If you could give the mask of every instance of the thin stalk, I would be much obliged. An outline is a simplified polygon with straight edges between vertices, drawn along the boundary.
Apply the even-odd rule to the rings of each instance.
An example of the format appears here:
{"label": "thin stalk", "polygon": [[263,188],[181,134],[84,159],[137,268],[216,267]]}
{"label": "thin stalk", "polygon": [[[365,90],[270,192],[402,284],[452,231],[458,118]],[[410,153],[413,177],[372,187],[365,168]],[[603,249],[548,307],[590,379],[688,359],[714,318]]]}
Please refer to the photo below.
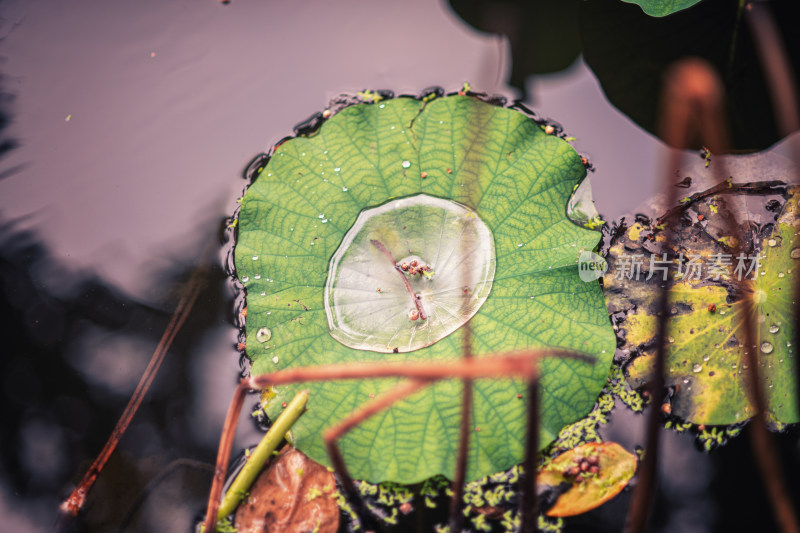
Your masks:
{"label": "thin stalk", "polygon": [[217,517],[225,479],[226,469],[230,456],[239,415],[246,396],[250,389],[249,380],[244,379],[238,385],[228,410],[222,430],[218,451],[215,470],[202,531],[206,533],[213,533],[216,529]]}
{"label": "thin stalk", "polygon": [[[206,531],[211,531],[210,525],[215,524],[225,475],[225,467],[228,463],[233,442],[233,436],[246,393],[251,389],[261,389],[271,385],[279,385],[299,382],[373,378],[405,377],[420,381],[433,381],[450,378],[462,378],[521,377],[526,380],[537,376],[537,362],[540,357],[566,357],[594,364],[595,358],[585,354],[560,350],[527,350],[501,355],[497,355],[479,359],[459,360],[455,365],[453,361],[385,363],[359,363],[293,368],[243,379],[238,386],[228,411],[222,432],[215,471],[204,524]],[[346,468],[337,447],[328,447],[337,470],[346,472]]]}
{"label": "thin stalk", "polygon": [[[268,386],[299,382],[373,378],[405,377],[424,382],[450,378],[507,377],[521,377],[526,380],[537,375],[537,362],[540,357],[566,357],[594,364],[595,359],[585,354],[556,350],[526,350],[508,354],[464,361],[443,361],[419,363],[407,362],[390,364],[377,362],[293,368],[243,379],[236,389],[223,426],[217,458],[214,478],[210,493],[204,526],[206,531],[212,531],[211,526],[215,524],[225,477],[225,468],[229,461],[236,425],[248,390],[264,388]],[[329,446],[328,450],[338,471],[346,472],[346,468],[337,448]],[[385,402],[389,405],[400,398],[387,398],[363,408],[363,414]],[[346,419],[346,428],[361,415],[355,414],[353,419]],[[327,436],[337,437],[335,432]]]}
{"label": "thin stalk", "polygon": [[327,442],[333,442],[339,439],[359,424],[376,414],[390,407],[395,403],[428,386],[432,382],[425,380],[407,380],[399,384],[385,393],[375,398],[348,415],[347,417],[335,425],[327,429],[323,433],[323,440]]}
{"label": "thin stalk", "polygon": [[[720,133],[722,86],[712,68],[702,60],[690,59],[678,62],[671,68],[666,81],[660,116],[661,137],[670,146],[682,147],[686,146],[693,121],[698,121],[704,134],[711,137],[708,144],[716,150],[724,144]],[[661,418],[660,402],[663,397],[665,385],[665,345],[669,300],[669,286],[665,283],[658,301],[658,322],[654,368],[648,386],[651,402],[646,425],[645,453],[638,475],[638,479],[626,520],[626,532],[631,533],[642,533],[646,530],[656,486]],[[680,166],[681,154],[675,149],[664,167],[662,181],[666,189],[667,206],[674,205],[676,199],[675,188],[672,183],[673,170]],[[664,250],[671,250],[674,240],[673,221],[669,221],[664,232]]]}
{"label": "thin stalk", "polygon": [[[754,37],[754,42],[768,80],[778,129],[784,136],[800,129],[800,112],[796,98],[797,89],[785,48],[781,42],[780,33],[767,6],[756,4],[748,4],[746,18]],[[753,385],[751,394],[755,396],[757,411],[752,422],[750,434],[752,446],[776,517],[782,531],[787,533],[800,531],[800,523],[786,488],[779,457],[771,435],[767,432],[765,416],[766,406],[760,381],[758,377],[757,344],[753,338],[753,331],[748,342],[751,381]],[[800,341],[800,277],[796,276],[793,289],[794,343]],[[800,365],[796,365],[796,398],[798,409],[800,409]],[[797,166],[800,162],[795,142],[795,182],[798,183]],[[800,245],[800,239],[795,233],[794,246]]]}
{"label": "thin stalk", "polygon": [[[452,533],[461,531],[464,517],[462,512],[464,487],[468,462],[469,446],[471,427],[473,399],[473,380],[465,377],[462,381],[463,387],[460,425],[459,430],[459,447],[452,487],[452,496],[450,504],[449,521],[449,529]],[[468,361],[472,359],[471,338],[471,329],[469,321],[462,326],[463,334],[463,354],[462,361]]]}
{"label": "thin stalk", "polygon": [[780,32],[776,25],[767,5],[763,5],[758,2],[752,2],[747,5],[746,18],[754,38],[754,43],[767,79],[779,132],[785,136],[800,129],[800,112],[796,98],[797,88],[785,47],[781,41]]}
{"label": "thin stalk", "polygon": [[268,374],[264,374],[244,380],[252,389],[259,389],[271,386],[302,382],[373,378],[383,378],[402,377],[422,380],[493,378],[501,377],[529,379],[537,373],[537,361],[543,357],[565,357],[593,364],[596,360],[591,356],[577,352],[570,352],[562,350],[547,350],[535,349],[517,351],[504,354],[456,361],[432,361],[420,362],[410,361],[394,363],[370,362],[338,364],[291,368]]}
{"label": "thin stalk", "polygon": [[124,434],[153,382],[164,359],[175,338],[187,319],[205,281],[205,269],[196,269],[192,274],[180,300],[138,384],[106,443],[74,490],[62,503],[59,508],[61,516],[57,529],[65,528],[69,522],[76,517],[84,505],[87,497],[102,470]]}
{"label": "thin stalk", "polygon": [[373,532],[380,527],[370,514],[347,468],[343,457],[335,442],[326,442],[326,446],[331,463],[334,470],[338,475],[344,491],[346,499],[351,505],[361,525],[364,530]]}
{"label": "thin stalk", "polygon": [[275,420],[270,428],[250,455],[242,468],[228,489],[220,506],[217,516],[217,521],[233,513],[270,458],[272,453],[283,440],[286,434],[304,412],[308,399],[309,393],[306,389],[297,394]]}
{"label": "thin stalk", "polygon": [[[797,86],[785,48],[781,42],[780,33],[776,27],[772,16],[767,6],[757,5],[748,5],[747,21],[754,37],[754,42],[769,85],[777,125],[781,135],[787,136],[800,128],[800,111],[796,97]],[[794,346],[800,345],[800,286],[800,276],[795,276],[793,304],[793,315],[795,319],[794,338]],[[800,144],[796,140],[793,144],[794,184],[800,186]],[[800,412],[800,365],[796,365],[796,399],[798,412]],[[796,234],[793,245],[796,249],[800,244],[800,235]]]}
{"label": "thin stalk", "polygon": [[390,407],[395,403],[427,386],[431,382],[418,380],[407,380],[359,408],[337,424],[326,430],[322,435],[333,467],[342,485],[346,497],[359,519],[364,530],[377,529],[379,526],[369,512],[349,473],[336,441],[352,429],[370,417]]}
{"label": "thin stalk", "polygon": [[522,494],[520,505],[521,526],[520,533],[531,533],[537,530],[538,514],[538,506],[536,486],[538,468],[539,432],[539,407],[538,376],[528,381],[527,394],[528,398],[526,452],[520,483]]}
{"label": "thin stalk", "polygon": [[[681,204],[671,208],[663,215],[656,220],[656,226],[678,214],[682,214],[690,207],[700,201],[714,196],[738,194],[781,194],[785,193],[787,187],[785,182],[776,180],[734,184],[726,181],[722,181],[709,189],[691,195],[688,200],[684,200]],[[717,165],[721,165],[720,161]]]}
{"label": "thin stalk", "polygon": [[401,278],[407,291],[419,314],[419,318],[424,321],[427,317],[420,301],[417,297],[414,291],[406,277],[401,267],[397,265],[392,255],[382,242],[372,239],[370,242],[391,262],[395,270],[397,271]]}

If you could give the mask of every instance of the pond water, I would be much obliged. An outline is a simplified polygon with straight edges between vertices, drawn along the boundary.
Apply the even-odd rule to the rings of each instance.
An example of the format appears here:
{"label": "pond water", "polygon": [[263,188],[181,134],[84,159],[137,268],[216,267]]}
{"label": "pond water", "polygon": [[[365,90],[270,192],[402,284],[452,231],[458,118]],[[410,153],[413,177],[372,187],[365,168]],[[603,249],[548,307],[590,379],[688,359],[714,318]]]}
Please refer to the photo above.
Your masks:
{"label": "pond water", "polygon": [[[467,80],[475,90],[514,98],[521,94],[507,84],[513,59],[506,38],[473,30],[441,2],[260,2],[200,0],[68,3],[43,0],[6,0],[0,4],[0,157],[0,306],[2,310],[0,511],[5,531],[51,531],[60,503],[100,449],[155,348],[191,272],[209,266],[198,300],[144,403],[90,497],[79,531],[188,531],[206,499],[222,420],[241,371],[232,289],[223,269],[225,254],[219,236],[246,183],[239,177],[250,159],[290,133],[294,125],[323,108],[337,95],[372,88],[413,95],[434,84],[453,92]],[[564,72],[527,79],[527,105],[543,116],[560,122],[597,169],[591,177],[598,211],[609,221],[634,210],[658,191],[656,163],[667,153],[663,145],[609,105],[592,74],[580,58]],[[744,436],[708,457],[696,451],[691,436],[663,433],[662,481],[654,518],[657,531],[726,531],[739,524],[727,516],[728,509],[752,509],[752,526],[772,521]],[[624,497],[568,524],[568,531],[618,531],[629,500]],[[641,441],[642,417],[617,408],[605,435],[629,449]],[[790,435],[779,439],[790,469],[800,471],[797,437]],[[234,447],[253,444],[259,436],[245,412]]]}

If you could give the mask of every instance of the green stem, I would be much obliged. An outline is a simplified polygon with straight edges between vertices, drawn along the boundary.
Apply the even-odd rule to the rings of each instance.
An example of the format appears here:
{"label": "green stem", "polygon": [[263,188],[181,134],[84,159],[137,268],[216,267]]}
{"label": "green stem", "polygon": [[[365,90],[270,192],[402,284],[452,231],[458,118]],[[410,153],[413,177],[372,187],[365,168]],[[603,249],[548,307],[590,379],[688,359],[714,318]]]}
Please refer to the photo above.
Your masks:
{"label": "green stem", "polygon": [[309,395],[308,391],[304,390],[297,394],[278,417],[248,458],[243,468],[236,477],[226,493],[221,504],[217,515],[219,520],[233,513],[263,468],[270,456],[283,439],[286,433],[295,423],[305,410]]}

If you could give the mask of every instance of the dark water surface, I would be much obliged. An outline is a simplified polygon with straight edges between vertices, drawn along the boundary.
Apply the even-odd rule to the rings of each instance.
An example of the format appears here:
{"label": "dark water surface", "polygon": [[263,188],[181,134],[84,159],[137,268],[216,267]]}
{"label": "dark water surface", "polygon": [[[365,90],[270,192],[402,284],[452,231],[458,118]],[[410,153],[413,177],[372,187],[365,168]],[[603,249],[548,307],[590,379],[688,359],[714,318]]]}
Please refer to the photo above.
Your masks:
{"label": "dark water surface", "polygon": [[[455,91],[468,80],[476,91],[518,96],[507,84],[512,58],[504,38],[474,31],[439,2],[263,2],[199,0],[117,2],[85,1],[3,0],[0,4],[0,247],[0,390],[0,531],[51,531],[59,505],[100,449],[143,370],[180,297],[180,287],[199,265],[211,268],[194,309],[137,416],[92,493],[81,529],[87,531],[188,531],[205,501],[222,421],[240,372],[231,288],[223,273],[219,234],[245,184],[240,173],[251,158],[291,132],[294,125],[322,108],[336,95],[368,88],[415,94],[434,84]],[[610,106],[580,58],[565,73],[529,79],[529,108],[560,122],[597,167],[592,179],[598,209],[609,221],[633,209],[657,192],[656,165],[665,152],[663,146]],[[709,457],[696,452],[691,437],[665,432],[662,487],[656,510],[657,531],[732,531],[744,523],[727,519],[729,507],[752,509],[752,526],[771,519],[743,436]],[[628,502],[624,497],[569,525],[573,531],[618,531]],[[630,449],[641,440],[641,417],[617,408],[606,434]],[[797,438],[781,439],[790,473],[799,474]],[[235,447],[253,444],[259,437],[244,413]]]}

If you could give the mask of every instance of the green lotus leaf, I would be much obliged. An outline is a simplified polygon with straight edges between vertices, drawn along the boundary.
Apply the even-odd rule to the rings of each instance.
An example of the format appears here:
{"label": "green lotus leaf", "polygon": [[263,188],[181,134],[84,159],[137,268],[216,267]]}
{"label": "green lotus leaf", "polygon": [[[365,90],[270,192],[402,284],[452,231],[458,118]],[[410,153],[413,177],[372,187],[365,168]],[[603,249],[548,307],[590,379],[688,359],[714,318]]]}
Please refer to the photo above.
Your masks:
{"label": "green lotus leaf", "polygon": [[653,17],[663,17],[688,8],[698,3],[701,0],[622,0],[625,2],[639,5],[643,12]]}
{"label": "green lotus leaf", "polygon": [[[672,283],[667,333],[666,384],[674,388],[671,404],[671,413],[694,424],[727,425],[747,420],[754,413],[744,389],[748,373],[743,357],[745,315],[750,312],[757,327],[756,345],[760,375],[768,406],[768,418],[776,425],[800,422],[796,399],[796,353],[792,345],[793,323],[791,308],[793,270],[800,254],[793,250],[794,234],[797,228],[797,195],[793,195],[785,204],[771,231],[764,235],[749,233],[746,239],[755,250],[739,260],[728,246],[731,238],[717,233],[723,225],[720,218],[730,216],[721,197],[712,197],[691,207],[693,215],[683,216],[679,240],[684,258],[696,257],[699,276],[692,274],[685,262],[682,275]],[[657,302],[660,272],[647,281],[652,269],[649,260],[651,244],[664,239],[659,230],[637,221],[611,248],[608,261],[612,266],[605,279],[610,309],[627,314],[620,325],[626,335],[623,350],[639,355],[626,368],[628,381],[634,387],[640,387],[649,379],[654,360]],[[640,280],[620,275],[620,265],[636,254],[645,256]],[[741,294],[735,290],[734,279],[754,276],[751,294]],[[759,271],[750,270],[757,255]]]}
{"label": "green lotus leaf", "polygon": [[[616,342],[598,282],[581,282],[576,263],[581,251],[595,248],[600,234],[575,225],[566,217],[566,204],[574,188],[586,175],[581,159],[571,146],[519,112],[487,104],[468,96],[452,96],[429,101],[401,98],[347,107],[327,119],[317,132],[281,143],[242,199],[235,257],[237,273],[247,292],[246,354],[252,359],[252,375],[290,368],[336,363],[454,360],[462,355],[462,336],[456,331],[471,317],[472,349],[477,357],[525,348],[554,347],[594,354],[597,364],[552,358],[542,364],[541,445],[549,443],[563,426],[584,416],[592,407],[605,381]],[[457,380],[439,382],[361,424],[339,442],[351,475],[362,480],[413,483],[438,474],[452,477],[457,450],[462,384]],[[468,475],[472,480],[510,467],[522,460],[525,429],[524,383],[516,379],[476,381]],[[294,445],[318,462],[329,463],[320,432],[397,383],[391,380],[350,380],[280,386],[266,408],[272,418],[298,390],[310,389],[309,409],[293,429]]]}

